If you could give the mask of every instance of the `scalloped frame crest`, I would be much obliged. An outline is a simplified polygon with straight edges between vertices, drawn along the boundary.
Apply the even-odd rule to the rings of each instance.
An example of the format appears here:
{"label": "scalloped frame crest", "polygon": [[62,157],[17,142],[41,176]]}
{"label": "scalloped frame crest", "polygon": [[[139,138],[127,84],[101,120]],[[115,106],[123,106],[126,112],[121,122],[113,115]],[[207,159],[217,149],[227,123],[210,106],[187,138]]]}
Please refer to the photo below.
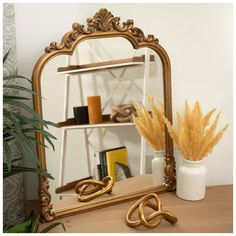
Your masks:
{"label": "scalloped frame crest", "polygon": [[[38,60],[34,68],[32,78],[32,84],[33,90],[40,96],[33,96],[34,109],[41,115],[43,115],[41,97],[41,76],[43,69],[47,62],[56,56],[61,55],[72,55],[77,45],[83,41],[96,38],[103,38],[122,37],[127,39],[132,45],[134,49],[146,47],[155,51],[159,56],[161,60],[163,69],[165,115],[171,123],[172,121],[172,108],[171,85],[171,67],[168,55],[163,47],[159,44],[159,40],[152,35],[145,36],[143,32],[140,28],[134,26],[133,20],[128,20],[120,25],[120,17],[114,17],[107,9],[103,8],[97,12],[93,18],[87,18],[87,29],[82,25],[78,23],[74,23],[72,26],[72,30],[64,35],[59,45],[55,42],[50,43],[50,45],[45,48],[45,52]],[[41,221],[47,222],[57,218],[59,218],[79,213],[81,211],[75,209],[55,214],[53,208],[49,191],[49,183],[46,177],[40,177],[40,186],[39,192],[41,203]],[[176,172],[175,167],[175,162],[173,154],[173,143],[166,129],[165,176],[163,186],[159,187],[151,191],[158,193],[175,190],[176,182],[175,176]],[[143,196],[149,192],[143,191],[142,193],[138,193],[118,199],[120,201],[114,201],[104,204],[104,206],[112,205],[123,202]],[[38,144],[37,149],[40,160],[40,167],[46,169],[46,162],[45,149],[42,145]],[[44,143],[43,134],[37,133],[36,136],[41,143]],[[93,209],[99,208],[95,206]],[[91,211],[91,208],[86,209]]]}

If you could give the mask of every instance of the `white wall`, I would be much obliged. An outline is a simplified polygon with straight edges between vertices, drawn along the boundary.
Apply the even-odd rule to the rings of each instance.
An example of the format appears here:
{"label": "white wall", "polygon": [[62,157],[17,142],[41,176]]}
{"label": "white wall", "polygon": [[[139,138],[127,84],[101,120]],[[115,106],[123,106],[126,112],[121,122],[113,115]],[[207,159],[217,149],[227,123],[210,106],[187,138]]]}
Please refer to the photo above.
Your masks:
{"label": "white wall", "polygon": [[[207,185],[230,184],[233,180],[233,140],[232,136],[233,124],[232,113],[233,115],[233,100],[232,96],[233,74],[232,17],[233,11],[232,4],[15,4],[17,48],[19,69],[19,73],[24,75],[30,78],[33,67],[38,58],[43,54],[44,49],[50,42],[55,41],[59,42],[63,34],[71,30],[71,26],[73,22],[78,22],[86,24],[85,19],[94,15],[100,8],[104,7],[110,10],[114,16],[121,16],[121,22],[131,18],[134,20],[136,26],[144,30],[145,34],[154,34],[160,41],[160,43],[167,51],[171,60],[172,68],[172,90],[174,118],[176,110],[182,111],[186,98],[192,105],[194,101],[199,100],[202,106],[203,112],[215,107],[222,112],[220,127],[227,123],[231,125],[220,142],[209,156],[205,160],[208,172],[207,181]],[[37,192],[36,183],[28,179],[26,189],[26,196],[28,199],[36,197]],[[175,156],[178,164],[181,156],[177,150]]]}

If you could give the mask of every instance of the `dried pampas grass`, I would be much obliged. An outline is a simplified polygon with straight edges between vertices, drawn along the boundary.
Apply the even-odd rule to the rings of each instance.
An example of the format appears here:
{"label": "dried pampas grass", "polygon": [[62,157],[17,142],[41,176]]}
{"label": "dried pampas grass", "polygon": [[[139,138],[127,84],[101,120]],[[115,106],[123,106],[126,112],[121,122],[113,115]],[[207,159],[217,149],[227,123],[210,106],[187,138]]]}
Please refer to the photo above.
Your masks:
{"label": "dried pampas grass", "polygon": [[165,135],[164,112],[164,108],[163,104],[160,100],[159,102],[160,106],[158,108],[156,105],[152,96],[148,96],[148,98],[151,110],[151,113],[148,112],[145,107],[139,104],[135,103],[134,102],[134,106],[137,112],[137,116],[133,116],[133,120],[140,135],[142,135],[147,141],[150,146],[156,150],[164,150],[165,148]]}
{"label": "dried pampas grass", "polygon": [[217,128],[219,118],[221,113],[218,113],[213,122],[209,123],[211,118],[216,109],[213,109],[205,115],[202,114],[201,109],[199,102],[196,102],[192,111],[191,110],[188,103],[186,101],[185,106],[185,111],[182,117],[177,111],[177,129],[174,129],[168,120],[164,116],[164,122],[166,125],[169,133],[175,143],[183,155],[185,159],[193,161],[201,160],[211,152],[213,148],[219,141],[229,125],[227,125],[221,130],[216,134],[216,126]]}

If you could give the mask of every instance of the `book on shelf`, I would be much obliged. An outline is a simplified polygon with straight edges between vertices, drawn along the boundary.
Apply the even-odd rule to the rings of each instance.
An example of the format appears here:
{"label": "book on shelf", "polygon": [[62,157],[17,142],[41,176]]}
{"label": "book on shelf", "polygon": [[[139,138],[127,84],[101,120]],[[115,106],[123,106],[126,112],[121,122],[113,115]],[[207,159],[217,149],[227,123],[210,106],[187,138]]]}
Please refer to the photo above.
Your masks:
{"label": "book on shelf", "polygon": [[108,175],[113,177],[114,181],[115,181],[119,180],[117,179],[118,175],[117,170],[117,164],[119,164],[128,167],[128,153],[126,148],[122,148],[120,149],[109,151],[107,151],[106,154],[107,167]]}
{"label": "book on shelf", "polygon": [[93,175],[95,179],[97,179],[102,180],[106,175],[107,177],[107,171],[105,169],[105,165],[104,160],[105,162],[103,155],[103,151],[98,151],[94,153],[94,158],[95,156],[94,163],[94,173]]}
{"label": "book on shelf", "polygon": [[126,148],[125,146],[120,146],[122,147],[117,147],[109,149],[98,151],[94,153],[95,160],[94,161],[94,170],[95,174],[94,175],[97,179],[101,180],[105,177],[109,175],[107,166],[107,162],[106,153],[112,151],[123,149],[127,149]]}
{"label": "book on shelf", "polygon": [[100,179],[98,180],[102,179],[101,172],[101,167],[99,155],[100,151],[99,153],[98,151],[94,153],[93,167],[92,167],[93,169],[92,174],[94,179]]}
{"label": "book on shelf", "polygon": [[105,164],[105,162],[104,164],[105,160],[103,156],[104,155],[102,150],[100,153],[99,151],[100,168],[100,176],[102,180],[106,175]]}

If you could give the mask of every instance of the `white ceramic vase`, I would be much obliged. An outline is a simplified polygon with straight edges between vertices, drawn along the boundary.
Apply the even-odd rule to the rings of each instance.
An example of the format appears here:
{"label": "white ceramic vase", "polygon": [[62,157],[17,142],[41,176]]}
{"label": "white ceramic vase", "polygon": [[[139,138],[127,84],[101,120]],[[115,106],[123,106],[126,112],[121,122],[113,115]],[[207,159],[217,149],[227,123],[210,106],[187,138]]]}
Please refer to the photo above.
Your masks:
{"label": "white ceramic vase", "polygon": [[152,170],[153,182],[153,186],[158,186],[163,184],[164,170],[164,162],[165,164],[164,153],[166,153],[162,150],[157,150],[159,151],[155,151],[154,157],[152,161]]}
{"label": "white ceramic vase", "polygon": [[179,167],[177,175],[177,181],[176,192],[177,196],[185,200],[194,201],[200,200],[204,198],[205,197],[206,181],[206,168],[203,164],[202,160],[198,161],[189,161],[184,159],[183,164]]}

